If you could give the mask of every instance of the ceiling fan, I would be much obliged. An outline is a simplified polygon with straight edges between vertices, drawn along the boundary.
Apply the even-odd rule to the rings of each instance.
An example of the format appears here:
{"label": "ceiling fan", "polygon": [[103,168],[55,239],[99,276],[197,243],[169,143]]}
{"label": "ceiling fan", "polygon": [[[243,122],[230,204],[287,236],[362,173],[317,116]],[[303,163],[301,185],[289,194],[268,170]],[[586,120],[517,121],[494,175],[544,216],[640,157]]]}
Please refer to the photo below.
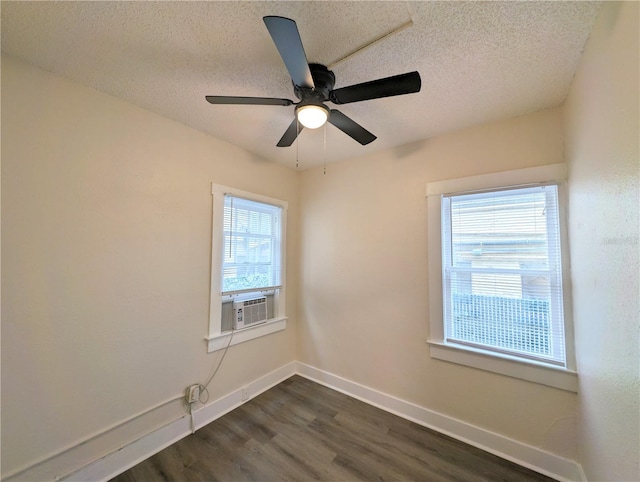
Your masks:
{"label": "ceiling fan", "polygon": [[371,81],[340,88],[334,90],[335,74],[322,64],[308,63],[296,23],[292,19],[276,16],[265,16],[263,20],[275,44],[292,80],[295,95],[300,101],[296,103],[292,100],[279,98],[228,96],[205,96],[206,100],[212,104],[270,105],[285,106],[295,105],[295,117],[278,143],[278,147],[290,147],[304,127],[312,129],[322,126],[327,121],[363,145],[369,144],[377,137],[338,110],[329,108],[323,103],[328,102],[339,105],[373,99],[419,92],[421,87],[421,78],[417,71]]}

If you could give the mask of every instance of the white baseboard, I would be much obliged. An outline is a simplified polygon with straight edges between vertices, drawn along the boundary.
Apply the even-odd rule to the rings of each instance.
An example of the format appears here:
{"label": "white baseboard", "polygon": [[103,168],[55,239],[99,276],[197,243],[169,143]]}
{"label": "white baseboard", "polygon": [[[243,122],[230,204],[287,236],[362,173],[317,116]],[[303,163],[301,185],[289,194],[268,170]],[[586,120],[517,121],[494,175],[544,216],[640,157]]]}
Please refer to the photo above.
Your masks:
{"label": "white baseboard", "polygon": [[246,385],[249,397],[243,401],[242,396],[242,389],[236,390],[194,412],[195,428],[199,429],[243,404],[249,400],[280,383],[295,374],[296,362],[292,362]]}
{"label": "white baseboard", "polygon": [[[91,481],[107,481],[141,462],[181,439],[191,434],[190,417],[186,415],[179,419],[105,456],[86,465],[80,469],[58,479],[70,482]],[[194,411],[194,425],[197,430],[241,405],[252,398],[280,383],[295,374],[296,362],[291,362],[278,369],[259,378],[245,385],[248,389],[248,396],[247,400],[242,400],[242,387]],[[20,474],[24,476],[29,474]]]}
{"label": "white baseboard", "polygon": [[[581,466],[575,462],[444,415],[327,372],[299,362],[292,362],[247,384],[249,398],[242,400],[242,387],[194,411],[194,426],[199,429],[295,374],[299,375],[389,412],[526,467],[564,482],[586,482]],[[106,481],[118,475],[191,433],[189,416],[186,415],[146,435],[99,459],[87,463],[81,468],[63,476],[45,476],[46,467],[36,467],[20,472],[20,480],[63,480],[71,482],[88,481]],[[64,466],[64,460],[55,460],[55,465]]]}
{"label": "white baseboard", "polygon": [[580,465],[576,462],[553,454],[504,436],[486,430],[376,390],[322,370],[297,362],[296,371],[299,375],[411,421],[434,430],[535,471],[564,482],[586,482]]}
{"label": "white baseboard", "polygon": [[107,481],[148,458],[190,434],[190,423],[189,416],[185,415],[179,419],[155,431],[150,433],[114,452],[85,466],[69,475],[63,477],[59,480],[78,482],[95,481]]}

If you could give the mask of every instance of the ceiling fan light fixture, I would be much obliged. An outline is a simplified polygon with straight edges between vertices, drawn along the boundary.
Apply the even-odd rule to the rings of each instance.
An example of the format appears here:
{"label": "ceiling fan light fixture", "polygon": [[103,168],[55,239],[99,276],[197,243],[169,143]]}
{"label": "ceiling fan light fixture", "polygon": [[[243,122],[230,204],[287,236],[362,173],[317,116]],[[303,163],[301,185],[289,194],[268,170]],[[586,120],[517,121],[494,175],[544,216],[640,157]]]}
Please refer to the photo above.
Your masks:
{"label": "ceiling fan light fixture", "polygon": [[301,105],[296,108],[296,115],[299,122],[305,127],[311,129],[315,129],[320,127],[325,124],[329,116],[329,110],[324,105],[310,104]]}
{"label": "ceiling fan light fixture", "polygon": [[[357,142],[364,146],[374,141],[376,136],[338,110],[326,107],[323,102],[330,102],[338,105],[420,92],[421,86],[420,74],[416,71],[334,89],[335,75],[326,65],[308,62],[295,20],[278,16],[264,16],[263,21],[288,72],[293,85],[293,93],[300,102],[282,98],[234,96],[205,96],[208,103],[216,104],[263,105],[286,106],[296,105],[294,118],[277,144],[278,147],[290,147],[297,138],[303,128],[316,129],[325,125],[327,121]],[[412,25],[410,21],[406,26]]]}

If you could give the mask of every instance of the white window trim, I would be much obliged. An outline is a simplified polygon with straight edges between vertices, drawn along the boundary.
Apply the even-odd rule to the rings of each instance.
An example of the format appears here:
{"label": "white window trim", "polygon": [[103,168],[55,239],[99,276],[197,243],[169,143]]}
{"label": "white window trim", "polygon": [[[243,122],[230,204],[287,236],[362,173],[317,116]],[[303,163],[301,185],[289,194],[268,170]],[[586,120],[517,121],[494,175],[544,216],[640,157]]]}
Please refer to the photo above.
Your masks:
{"label": "white window trim", "polygon": [[[288,208],[288,202],[217,184],[212,183],[212,236],[210,298],[210,310],[209,333],[206,339],[208,352],[212,352],[266,335],[284,330],[288,319],[285,313],[286,297],[286,216]],[[223,231],[224,199],[225,193],[255,201],[279,206],[283,208],[282,225],[281,252],[281,288],[275,291],[275,310],[273,318],[262,324],[238,330],[223,332],[221,314],[222,304],[221,283]]]}
{"label": "white window trim", "polygon": [[[577,373],[575,369],[574,336],[572,323],[566,224],[564,212],[566,208],[566,193],[564,187],[567,176],[566,164],[549,165],[428,183],[426,192],[428,208],[429,317],[430,329],[428,341],[431,357],[442,360],[489,371],[574,392],[577,392],[578,384]],[[565,331],[567,368],[555,367],[536,362],[464,346],[445,343],[444,335],[443,310],[441,218],[441,195],[446,194],[529,185],[537,183],[555,182],[559,182],[560,231],[562,250]]]}
{"label": "white window trim", "polygon": [[219,350],[224,349],[228,346],[232,346],[260,337],[286,329],[287,323],[287,317],[272,319],[264,323],[239,330],[235,330],[232,337],[232,332],[226,332],[211,336],[206,338],[208,350],[208,352],[213,352]]}

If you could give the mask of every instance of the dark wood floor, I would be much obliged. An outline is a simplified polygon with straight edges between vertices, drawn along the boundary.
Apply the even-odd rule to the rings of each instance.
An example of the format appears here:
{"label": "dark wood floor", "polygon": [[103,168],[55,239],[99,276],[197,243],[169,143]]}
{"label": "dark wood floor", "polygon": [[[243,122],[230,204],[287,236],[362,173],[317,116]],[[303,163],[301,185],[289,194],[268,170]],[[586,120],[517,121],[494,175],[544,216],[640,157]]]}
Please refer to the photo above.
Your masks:
{"label": "dark wood floor", "polygon": [[308,480],[341,481],[547,481],[551,479],[371,406],[298,376],[294,376],[115,478],[114,482],[145,481],[304,481]]}

